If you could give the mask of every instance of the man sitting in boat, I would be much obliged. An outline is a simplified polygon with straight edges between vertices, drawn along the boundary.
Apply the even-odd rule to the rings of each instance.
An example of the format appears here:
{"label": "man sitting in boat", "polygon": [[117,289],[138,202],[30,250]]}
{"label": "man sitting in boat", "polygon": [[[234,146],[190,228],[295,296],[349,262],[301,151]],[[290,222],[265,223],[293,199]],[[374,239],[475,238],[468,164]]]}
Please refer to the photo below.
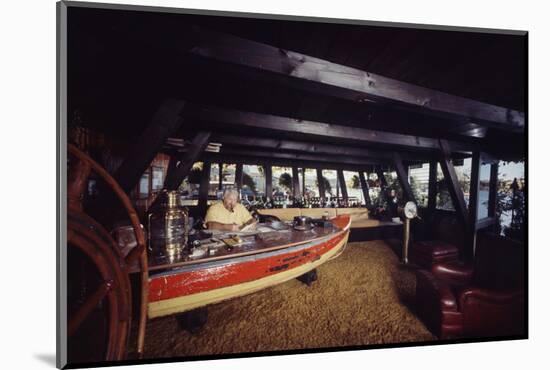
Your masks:
{"label": "man sitting in boat", "polygon": [[238,191],[230,188],[225,190],[223,194],[223,201],[211,205],[206,214],[205,222],[208,229],[215,229],[225,231],[238,231],[249,225],[254,224],[255,220],[248,211],[238,200]]}

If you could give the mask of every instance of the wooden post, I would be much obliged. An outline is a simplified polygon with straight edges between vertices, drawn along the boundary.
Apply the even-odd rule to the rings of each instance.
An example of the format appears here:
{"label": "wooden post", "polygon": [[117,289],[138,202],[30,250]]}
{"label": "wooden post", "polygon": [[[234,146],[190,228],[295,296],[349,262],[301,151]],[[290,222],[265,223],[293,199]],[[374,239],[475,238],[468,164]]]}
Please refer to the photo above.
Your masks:
{"label": "wooden post", "polygon": [[480,151],[475,151],[472,156],[471,165],[470,190],[469,203],[469,245],[464,256],[468,260],[472,260],[475,253],[476,238],[477,230],[478,207],[479,201],[479,182],[481,162],[480,161]]}
{"label": "wooden post", "polygon": [[394,163],[397,175],[400,183],[403,190],[403,194],[407,201],[411,201],[416,203],[416,198],[415,200],[414,194],[410,186],[408,179],[408,170],[404,167],[402,159],[400,155],[396,152],[394,155]]}
{"label": "wooden post", "polygon": [[[322,202],[324,202],[325,198],[325,190],[323,178],[322,174],[322,170],[321,168],[317,168],[316,170],[317,174],[317,179],[320,196]],[[305,175],[304,177],[304,184],[305,182]]]}
{"label": "wooden post", "polygon": [[182,114],[186,105],[186,101],[174,100],[169,100],[164,102],[155,114],[151,123],[134,143],[128,152],[124,161],[113,176],[127,194],[138,182],[145,170],[149,167],[155,156],[164,144],[167,138],[175,132],[180,127],[183,122]]}
{"label": "wooden post", "polygon": [[266,197],[272,197],[272,192],[273,194],[272,187],[272,167],[271,165],[268,161],[264,166],[264,172],[266,179]]}
{"label": "wooden post", "polygon": [[436,208],[437,186],[437,161],[430,161],[429,168],[429,178],[428,201],[428,206],[429,214],[432,215]]}
{"label": "wooden post", "polygon": [[204,162],[200,180],[199,195],[198,207],[200,215],[205,215],[208,204],[209,183],[211,166],[211,162]]}
{"label": "wooden post", "polygon": [[219,179],[218,186],[218,190],[222,190],[223,186],[223,163],[221,162],[219,162],[218,167],[218,175]]}
{"label": "wooden post", "polygon": [[[488,217],[496,217],[497,197],[498,175],[499,163],[495,162],[491,164],[490,185],[490,190],[488,204]],[[496,220],[497,224],[500,220]]]}
{"label": "wooden post", "polygon": [[363,171],[359,171],[359,178],[361,185],[361,186],[365,201],[365,204],[368,208],[372,203],[370,198],[369,191],[368,182],[367,182]]}
{"label": "wooden post", "polygon": [[463,192],[461,188],[453,165],[452,165],[450,148],[446,140],[440,140],[441,149],[440,158],[440,162],[450,195],[452,199],[454,207],[461,222],[464,226],[466,231],[469,229],[469,219]]}
{"label": "wooden post", "polygon": [[212,132],[198,132],[192,142],[188,151],[186,151],[180,159],[179,163],[172,171],[167,174],[164,184],[165,188],[169,190],[174,190],[178,188],[183,180],[187,177],[193,165],[204,151],[208,144]]}
{"label": "wooden post", "polygon": [[344,176],[343,174],[343,170],[337,170],[337,174],[338,182],[340,185],[341,190],[342,198],[346,200],[348,199],[348,194]]}
{"label": "wooden post", "polygon": [[236,182],[237,189],[239,192],[239,194],[242,187],[242,180],[243,164],[241,163],[237,163],[236,166],[235,182]]}
{"label": "wooden post", "polygon": [[293,193],[294,197],[296,200],[301,197],[301,194],[299,182],[299,175],[298,168],[296,167],[292,167],[292,177],[293,189]]}

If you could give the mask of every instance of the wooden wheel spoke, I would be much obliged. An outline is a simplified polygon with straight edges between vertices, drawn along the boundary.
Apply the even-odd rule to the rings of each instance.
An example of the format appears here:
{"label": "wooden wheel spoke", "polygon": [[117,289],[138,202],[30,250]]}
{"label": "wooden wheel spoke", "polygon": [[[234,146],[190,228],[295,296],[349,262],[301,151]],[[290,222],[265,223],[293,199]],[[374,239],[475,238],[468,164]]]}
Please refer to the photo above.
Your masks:
{"label": "wooden wheel spoke", "polygon": [[84,303],[72,317],[68,324],[68,335],[69,337],[73,335],[85,320],[97,306],[105,297],[113,287],[114,284],[112,280],[102,282],[90,297],[88,297]]}

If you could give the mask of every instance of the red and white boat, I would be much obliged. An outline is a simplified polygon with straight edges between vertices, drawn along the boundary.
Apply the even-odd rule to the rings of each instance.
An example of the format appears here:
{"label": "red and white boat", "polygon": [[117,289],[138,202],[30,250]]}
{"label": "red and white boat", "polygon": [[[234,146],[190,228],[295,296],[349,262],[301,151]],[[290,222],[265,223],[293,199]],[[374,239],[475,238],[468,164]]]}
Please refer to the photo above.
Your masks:
{"label": "red and white boat", "polygon": [[149,260],[149,290],[148,317],[153,318],[182,312],[261,290],[303,275],[342,253],[347,243],[351,219],[349,215],[341,215],[331,219],[333,227],[315,227],[307,231],[298,231],[291,229],[258,234],[243,238],[244,244],[229,251],[223,247],[201,258],[194,260],[187,259],[180,262],[165,263],[153,260]]}

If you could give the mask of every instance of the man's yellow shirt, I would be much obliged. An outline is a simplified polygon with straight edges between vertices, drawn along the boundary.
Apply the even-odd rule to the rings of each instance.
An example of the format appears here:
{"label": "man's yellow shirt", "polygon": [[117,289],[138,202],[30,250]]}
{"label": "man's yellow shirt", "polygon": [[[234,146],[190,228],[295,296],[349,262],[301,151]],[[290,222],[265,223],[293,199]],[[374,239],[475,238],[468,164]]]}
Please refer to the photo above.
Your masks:
{"label": "man's yellow shirt", "polygon": [[234,212],[231,212],[224,207],[223,202],[218,202],[210,206],[206,214],[205,223],[212,222],[216,222],[226,224],[236,224],[241,226],[247,222],[252,218],[251,214],[248,211],[242,204],[238,203],[234,208]]}

